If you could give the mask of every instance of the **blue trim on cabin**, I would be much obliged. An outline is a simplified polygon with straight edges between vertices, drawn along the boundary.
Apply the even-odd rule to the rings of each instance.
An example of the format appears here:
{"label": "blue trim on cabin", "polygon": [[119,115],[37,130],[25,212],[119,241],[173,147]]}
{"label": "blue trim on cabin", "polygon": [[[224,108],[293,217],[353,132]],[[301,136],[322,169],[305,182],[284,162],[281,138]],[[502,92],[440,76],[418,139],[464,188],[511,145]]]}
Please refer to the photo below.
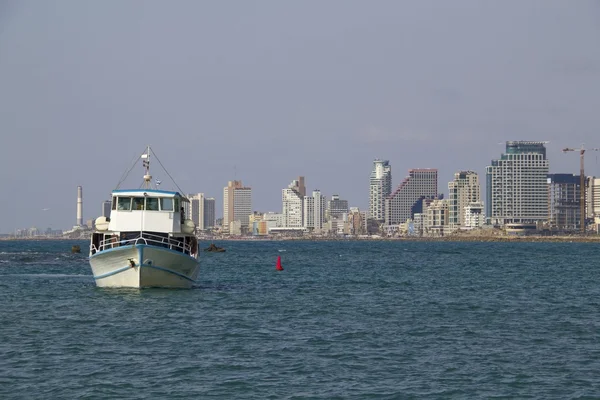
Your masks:
{"label": "blue trim on cabin", "polygon": [[161,190],[149,189],[117,189],[112,191],[113,195],[115,193],[147,193],[161,194],[172,195],[182,196],[179,192],[165,191]]}

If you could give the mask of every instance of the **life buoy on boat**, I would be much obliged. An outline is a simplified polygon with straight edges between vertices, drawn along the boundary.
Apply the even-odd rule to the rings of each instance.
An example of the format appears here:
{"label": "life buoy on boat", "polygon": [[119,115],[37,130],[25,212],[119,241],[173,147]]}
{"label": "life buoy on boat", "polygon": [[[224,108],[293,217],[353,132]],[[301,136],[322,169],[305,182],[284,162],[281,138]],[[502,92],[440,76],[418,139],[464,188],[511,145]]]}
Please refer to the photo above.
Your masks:
{"label": "life buoy on boat", "polygon": [[196,227],[194,222],[190,219],[186,219],[181,226],[181,230],[183,233],[190,234],[194,232]]}
{"label": "life buoy on boat", "polygon": [[104,231],[108,230],[109,224],[109,219],[103,216],[96,218],[94,222],[95,229],[99,231]]}

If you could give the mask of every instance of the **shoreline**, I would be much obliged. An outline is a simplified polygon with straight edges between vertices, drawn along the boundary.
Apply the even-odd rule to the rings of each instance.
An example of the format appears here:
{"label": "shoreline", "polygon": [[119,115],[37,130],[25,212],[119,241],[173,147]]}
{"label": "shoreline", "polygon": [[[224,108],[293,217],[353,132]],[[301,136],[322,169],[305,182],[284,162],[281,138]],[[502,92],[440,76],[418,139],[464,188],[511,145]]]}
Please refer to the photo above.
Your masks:
{"label": "shoreline", "polygon": [[[496,236],[474,235],[456,236],[455,235],[440,237],[401,237],[389,238],[385,237],[363,238],[357,238],[353,237],[347,238],[317,238],[313,237],[309,238],[300,237],[296,238],[258,238],[251,237],[237,238],[222,238],[218,237],[210,238],[198,238],[199,242],[245,241],[251,242],[272,241],[311,241],[318,242],[349,241],[372,242],[378,241],[395,242],[500,242],[510,242],[508,243],[521,242],[574,243],[600,243],[600,235],[594,235],[544,236],[538,235],[516,236]],[[65,242],[80,241],[89,241],[88,238],[80,239],[47,237],[49,238],[14,238],[0,238],[0,241],[25,241],[29,242],[46,241],[61,241]]]}

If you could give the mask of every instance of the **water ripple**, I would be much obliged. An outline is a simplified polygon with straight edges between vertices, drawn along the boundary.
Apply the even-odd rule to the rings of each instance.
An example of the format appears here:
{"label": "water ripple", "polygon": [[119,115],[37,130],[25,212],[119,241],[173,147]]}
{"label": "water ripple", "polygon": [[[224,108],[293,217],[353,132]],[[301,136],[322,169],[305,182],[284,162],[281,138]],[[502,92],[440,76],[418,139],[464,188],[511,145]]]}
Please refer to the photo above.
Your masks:
{"label": "water ripple", "polygon": [[[594,244],[492,243],[308,242],[223,242],[226,253],[203,255],[199,284],[191,291],[110,289],[95,288],[85,255],[69,253],[72,243],[86,248],[85,242],[0,242],[0,300],[3,305],[0,317],[0,398],[176,398],[312,399],[511,398],[600,398],[600,294],[597,248]],[[277,254],[282,256],[286,271],[274,271]]]}

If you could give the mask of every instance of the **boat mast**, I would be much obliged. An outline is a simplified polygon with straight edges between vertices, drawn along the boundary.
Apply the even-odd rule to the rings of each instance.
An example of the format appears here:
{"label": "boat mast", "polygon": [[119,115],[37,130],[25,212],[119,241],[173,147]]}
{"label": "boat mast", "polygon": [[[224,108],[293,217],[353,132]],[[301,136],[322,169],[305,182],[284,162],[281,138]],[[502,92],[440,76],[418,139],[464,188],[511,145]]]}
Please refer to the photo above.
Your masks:
{"label": "boat mast", "polygon": [[147,189],[151,189],[151,183],[152,177],[150,174],[150,146],[147,146],[147,148],[146,153],[142,154],[141,157],[143,160],[143,165],[145,169],[144,182],[145,188]]}

